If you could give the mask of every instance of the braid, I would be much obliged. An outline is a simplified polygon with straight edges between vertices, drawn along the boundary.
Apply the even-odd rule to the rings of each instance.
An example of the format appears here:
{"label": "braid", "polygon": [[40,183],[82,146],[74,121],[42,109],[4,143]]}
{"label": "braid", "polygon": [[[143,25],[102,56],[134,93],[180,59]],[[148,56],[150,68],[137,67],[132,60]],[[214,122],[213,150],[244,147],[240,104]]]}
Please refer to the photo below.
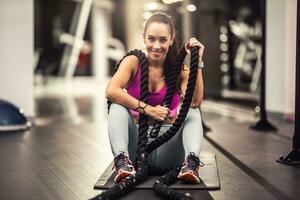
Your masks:
{"label": "braid", "polygon": [[[176,134],[182,125],[187,115],[192,98],[194,89],[196,84],[198,60],[198,47],[193,47],[191,50],[191,66],[187,89],[179,114],[174,123],[167,132],[160,136],[150,143],[148,144],[147,134],[148,126],[148,117],[144,114],[140,114],[139,124],[138,147],[137,151],[138,155],[136,162],[137,173],[126,178],[108,190],[93,198],[93,200],[99,199],[104,200],[116,199],[127,193],[137,185],[147,179],[148,175],[153,173],[160,174],[165,173],[167,169],[157,169],[148,167],[147,159],[148,155],[154,150],[166,142]],[[170,199],[191,200],[192,198],[189,194],[183,193],[166,187],[176,181],[180,168],[176,168],[172,170],[168,169],[168,173],[160,178],[153,185],[155,192],[160,196]],[[148,101],[148,64],[145,55],[139,50],[132,50],[125,57],[129,55],[134,55],[138,57],[141,68],[141,100],[147,103]],[[164,99],[164,103],[168,108],[176,88],[176,81],[181,69],[186,52],[182,48],[171,75],[172,81],[170,78],[168,86],[167,93]],[[157,125],[159,131],[162,123],[156,123]],[[120,64],[119,63],[115,70],[115,72]],[[125,58],[122,58],[121,62]]]}

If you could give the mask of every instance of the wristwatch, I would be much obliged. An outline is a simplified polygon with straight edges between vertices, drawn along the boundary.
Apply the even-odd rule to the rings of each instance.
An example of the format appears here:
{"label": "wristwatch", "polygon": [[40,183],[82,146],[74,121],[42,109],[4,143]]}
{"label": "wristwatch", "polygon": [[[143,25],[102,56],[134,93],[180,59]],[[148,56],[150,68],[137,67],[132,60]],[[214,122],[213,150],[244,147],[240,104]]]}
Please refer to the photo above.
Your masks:
{"label": "wristwatch", "polygon": [[198,70],[200,68],[204,68],[204,62],[200,62],[199,64],[198,62]]}

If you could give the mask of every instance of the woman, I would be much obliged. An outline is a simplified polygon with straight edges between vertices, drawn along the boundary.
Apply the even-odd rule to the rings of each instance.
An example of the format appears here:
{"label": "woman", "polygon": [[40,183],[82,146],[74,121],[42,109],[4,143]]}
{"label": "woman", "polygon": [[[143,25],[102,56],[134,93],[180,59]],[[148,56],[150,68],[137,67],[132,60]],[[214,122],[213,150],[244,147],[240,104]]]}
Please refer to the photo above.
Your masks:
{"label": "woman", "polygon": [[[149,118],[150,130],[154,120],[159,121],[164,123],[159,134],[163,134],[170,126],[175,121],[180,100],[180,94],[184,97],[187,86],[189,71],[188,66],[183,66],[178,82],[178,90],[175,92],[170,105],[170,109],[161,105],[163,102],[167,89],[166,85],[172,65],[175,61],[178,54],[178,47],[175,32],[176,32],[171,17],[164,13],[155,13],[146,21],[144,29],[143,38],[146,47],[149,73],[149,90],[148,105],[140,100],[140,68],[137,57],[133,56],[127,56],[122,62],[106,88],[106,97],[112,102],[109,113],[108,120],[108,129],[110,142],[115,159],[114,160],[116,169],[115,174],[114,181],[117,182],[130,175],[135,174],[135,170],[131,160],[135,160],[137,148],[138,126],[139,113],[146,114]],[[181,170],[178,176],[181,180],[193,183],[200,183],[200,179],[198,175],[198,171],[200,163],[198,156],[200,152],[201,144],[203,133],[199,108],[203,99],[202,58],[204,47],[197,39],[191,38],[185,43],[185,49],[189,54],[191,47],[199,46],[199,63],[198,76],[192,102],[187,116],[183,125],[177,134],[167,142],[152,152],[148,157],[150,165],[157,166],[182,166]]]}

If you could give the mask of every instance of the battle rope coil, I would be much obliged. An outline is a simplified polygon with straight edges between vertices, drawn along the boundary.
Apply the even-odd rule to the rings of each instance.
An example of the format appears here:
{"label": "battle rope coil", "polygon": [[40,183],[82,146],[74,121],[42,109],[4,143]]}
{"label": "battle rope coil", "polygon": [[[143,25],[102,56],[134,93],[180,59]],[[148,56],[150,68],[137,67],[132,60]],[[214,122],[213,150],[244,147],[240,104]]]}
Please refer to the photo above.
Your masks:
{"label": "battle rope coil", "polygon": [[[188,112],[192,99],[197,79],[198,59],[198,47],[193,47],[191,50],[191,55],[190,72],[185,96],[179,113],[175,121],[168,131],[150,143],[148,143],[147,133],[148,127],[148,116],[141,113],[139,119],[139,127],[138,144],[136,166],[136,174],[126,178],[108,190],[93,198],[93,200],[109,200],[116,199],[127,193],[137,185],[141,183],[147,179],[149,174],[160,174],[168,172],[168,173],[158,179],[153,186],[156,193],[160,196],[167,199],[190,200],[192,199],[188,193],[184,193],[168,188],[167,186],[175,182],[180,169],[179,167],[171,170],[169,169],[154,169],[149,167],[147,163],[147,158],[150,153],[173,137],[178,132],[184,121]],[[114,73],[117,71],[120,64],[124,58],[130,55],[134,55],[138,58],[141,69],[141,91],[140,100],[148,104],[148,63],[145,55],[140,49],[131,51],[123,57],[116,67]],[[176,83],[183,65],[183,61],[186,55],[185,47],[182,47],[177,58],[176,63],[172,70],[170,78],[167,82],[167,91],[163,105],[169,107],[174,93],[176,89]],[[156,122],[153,127],[152,134],[157,135],[160,130],[162,123],[160,122]],[[108,101],[108,109],[112,103]]]}

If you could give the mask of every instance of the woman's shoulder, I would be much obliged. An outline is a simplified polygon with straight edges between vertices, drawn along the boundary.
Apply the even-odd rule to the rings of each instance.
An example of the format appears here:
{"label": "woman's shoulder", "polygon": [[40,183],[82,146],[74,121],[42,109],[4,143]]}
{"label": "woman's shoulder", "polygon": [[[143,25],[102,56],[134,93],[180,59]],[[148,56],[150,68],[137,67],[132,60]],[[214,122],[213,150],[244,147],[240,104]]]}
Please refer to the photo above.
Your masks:
{"label": "woman's shoulder", "polygon": [[128,55],[130,56],[126,56],[122,61],[119,67],[118,72],[120,69],[120,73],[123,75],[119,77],[123,79],[126,77],[124,76],[128,76],[128,81],[126,85],[127,88],[129,84],[130,86],[132,82],[138,71],[138,67],[139,63],[138,64],[138,59],[137,57],[133,55]]}
{"label": "woman's shoulder", "polygon": [[123,61],[132,63],[133,64],[137,64],[138,62],[138,58],[134,55],[128,55],[130,56],[126,56]]}
{"label": "woman's shoulder", "polygon": [[138,59],[137,57],[133,55],[128,55],[130,56],[125,57],[121,63],[120,67],[126,67],[126,69],[130,69],[130,71],[131,71],[135,74],[137,72],[138,66]]}

